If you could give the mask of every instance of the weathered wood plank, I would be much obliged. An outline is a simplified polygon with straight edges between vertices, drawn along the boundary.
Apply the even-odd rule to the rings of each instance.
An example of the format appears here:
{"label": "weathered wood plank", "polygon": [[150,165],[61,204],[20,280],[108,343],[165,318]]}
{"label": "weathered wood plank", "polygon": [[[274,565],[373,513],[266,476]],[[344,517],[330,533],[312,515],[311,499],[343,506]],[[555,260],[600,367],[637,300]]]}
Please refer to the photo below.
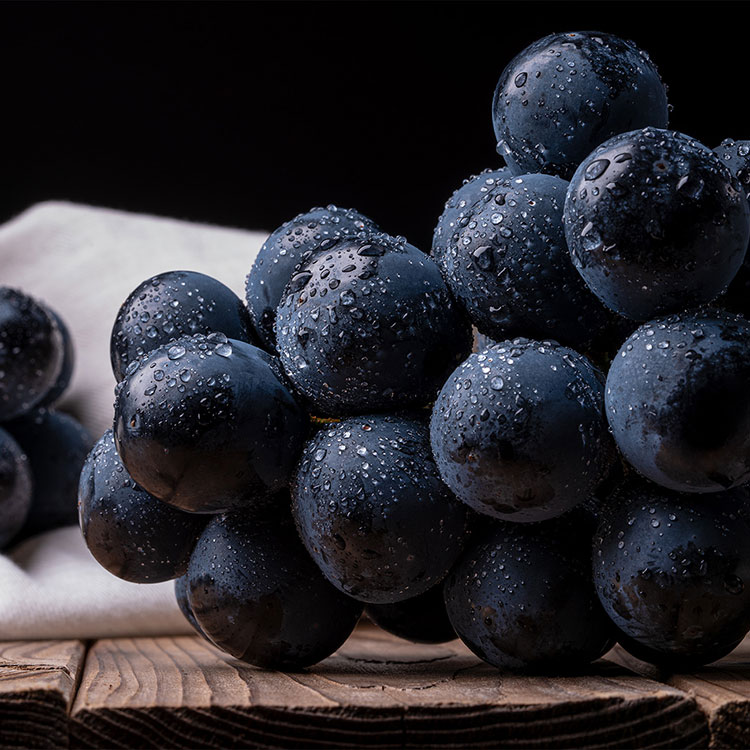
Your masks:
{"label": "weathered wood plank", "polygon": [[85,644],[79,641],[30,641],[26,642],[0,642],[0,748],[68,748],[68,713],[73,701],[85,654]]}
{"label": "weathered wood plank", "polygon": [[689,674],[671,674],[636,659],[617,646],[611,656],[612,660],[646,677],[676,688],[694,698],[706,715],[709,726],[711,748],[729,748],[750,747],[750,638],[746,638],[734,652],[720,661]]}
{"label": "weathered wood plank", "polygon": [[602,659],[586,675],[557,677],[522,677],[503,674],[482,663],[458,642],[433,647],[410,644],[364,623],[337,653],[314,668],[294,673],[276,673],[252,668],[226,656],[196,637],[101,640],[91,648],[71,716],[71,741],[78,747],[448,747],[699,747],[708,744],[706,718],[695,701],[673,686],[661,685]]}

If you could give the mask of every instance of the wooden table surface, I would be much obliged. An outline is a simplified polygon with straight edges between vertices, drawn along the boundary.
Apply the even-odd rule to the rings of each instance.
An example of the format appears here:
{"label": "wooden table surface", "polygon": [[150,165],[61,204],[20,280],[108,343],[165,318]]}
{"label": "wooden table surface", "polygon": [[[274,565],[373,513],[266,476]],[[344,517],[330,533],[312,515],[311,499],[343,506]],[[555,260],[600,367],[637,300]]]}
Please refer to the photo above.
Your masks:
{"label": "wooden table surface", "polygon": [[347,748],[439,747],[532,748],[750,747],[750,639],[726,659],[691,675],[665,675],[615,649],[580,676],[526,677],[504,674],[482,663],[458,642],[435,646],[415,645],[389,635],[365,622],[338,652],[314,668],[294,673],[274,673],[244,665],[196,637],[114,639],[85,643],[77,641],[0,642],[0,747],[45,748],[85,747],[122,748],[278,747]]}

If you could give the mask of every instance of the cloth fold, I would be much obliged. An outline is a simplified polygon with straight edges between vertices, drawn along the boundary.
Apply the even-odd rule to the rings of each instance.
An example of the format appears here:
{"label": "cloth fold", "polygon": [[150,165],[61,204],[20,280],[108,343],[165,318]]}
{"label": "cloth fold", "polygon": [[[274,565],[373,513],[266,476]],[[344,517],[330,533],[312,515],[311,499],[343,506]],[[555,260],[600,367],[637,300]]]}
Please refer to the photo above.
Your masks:
{"label": "cloth fold", "polygon": [[[267,234],[62,202],[47,202],[35,205],[0,228],[0,284],[17,288],[47,304],[65,321],[74,340],[76,360],[72,383],[57,407],[75,415],[96,439],[112,425],[114,384],[109,357],[109,339],[117,311],[129,293],[143,280],[167,270],[194,270],[216,277],[243,298],[244,280]],[[172,584],[132,584],[119,580],[100,567],[87,550],[78,527],[71,527],[30,538],[0,558],[0,640],[24,639],[81,638],[189,633],[189,627],[176,606]]]}

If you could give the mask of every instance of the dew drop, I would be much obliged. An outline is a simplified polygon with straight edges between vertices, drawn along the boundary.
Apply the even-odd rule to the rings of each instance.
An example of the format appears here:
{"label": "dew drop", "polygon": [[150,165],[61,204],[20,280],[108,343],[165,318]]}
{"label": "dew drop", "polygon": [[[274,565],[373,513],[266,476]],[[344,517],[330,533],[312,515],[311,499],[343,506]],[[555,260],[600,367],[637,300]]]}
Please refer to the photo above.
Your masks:
{"label": "dew drop", "polygon": [[607,159],[597,159],[587,166],[584,172],[584,178],[588,181],[595,180],[604,174],[610,165],[610,161]]}

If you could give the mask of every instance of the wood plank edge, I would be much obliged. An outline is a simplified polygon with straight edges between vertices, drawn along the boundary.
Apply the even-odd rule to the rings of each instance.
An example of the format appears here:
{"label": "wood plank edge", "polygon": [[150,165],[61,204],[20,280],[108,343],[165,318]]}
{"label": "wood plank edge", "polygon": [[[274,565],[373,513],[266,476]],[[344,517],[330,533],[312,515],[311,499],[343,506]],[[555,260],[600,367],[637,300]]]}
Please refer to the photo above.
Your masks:
{"label": "wood plank edge", "polygon": [[[116,736],[123,746],[156,747],[220,747],[239,742],[261,747],[388,747],[453,745],[464,747],[485,747],[504,742],[513,747],[537,747],[549,742],[559,747],[656,747],[705,747],[708,743],[707,717],[691,697],[671,693],[666,701],[652,697],[637,701],[605,699],[590,702],[585,718],[575,711],[568,720],[557,705],[546,721],[539,713],[540,706],[503,706],[498,704],[472,707],[448,704],[433,707],[393,706],[380,709],[321,707],[290,711],[284,707],[200,708],[79,709],[71,719],[71,747],[111,746]],[[557,727],[550,736],[540,736],[538,728]],[[590,717],[593,721],[587,727],[580,722]]]}
{"label": "wood plank edge", "polygon": [[710,745],[711,749],[739,748],[750,747],[750,701],[729,701],[711,711],[709,715]]}

